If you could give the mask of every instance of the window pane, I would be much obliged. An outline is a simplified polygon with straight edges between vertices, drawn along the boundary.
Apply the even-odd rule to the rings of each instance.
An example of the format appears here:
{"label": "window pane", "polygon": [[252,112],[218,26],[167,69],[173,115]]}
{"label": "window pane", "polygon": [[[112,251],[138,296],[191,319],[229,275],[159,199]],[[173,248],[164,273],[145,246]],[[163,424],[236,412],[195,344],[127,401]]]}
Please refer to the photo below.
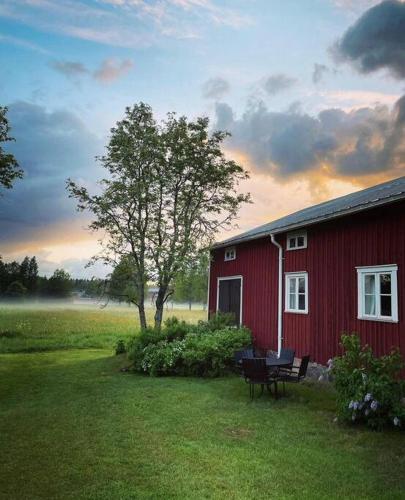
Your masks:
{"label": "window pane", "polygon": [[365,295],[365,314],[370,315],[375,315],[376,313],[375,295]]}
{"label": "window pane", "polygon": [[290,248],[295,248],[296,246],[296,238],[290,238],[289,242]]}
{"label": "window pane", "polygon": [[305,278],[299,278],[299,287],[298,292],[301,293],[305,293]]}
{"label": "window pane", "polygon": [[289,292],[291,293],[295,293],[296,289],[296,278],[289,278]]}
{"label": "window pane", "polygon": [[290,294],[289,297],[289,309],[294,310],[296,309],[296,295],[294,294]]}
{"label": "window pane", "polygon": [[304,238],[303,236],[299,236],[297,239],[297,247],[301,247],[304,246]]}
{"label": "window pane", "polygon": [[375,275],[365,275],[364,279],[365,279],[364,283],[365,289],[365,293],[368,294],[374,294],[375,292]]}
{"label": "window pane", "polygon": [[391,274],[381,274],[380,277],[380,293],[383,294],[391,294]]}
{"label": "window pane", "polygon": [[380,297],[381,301],[381,316],[392,316],[391,297],[390,295],[386,296],[382,296]]}
{"label": "window pane", "polygon": [[299,310],[305,310],[305,295],[301,294],[298,297],[299,304],[298,305]]}

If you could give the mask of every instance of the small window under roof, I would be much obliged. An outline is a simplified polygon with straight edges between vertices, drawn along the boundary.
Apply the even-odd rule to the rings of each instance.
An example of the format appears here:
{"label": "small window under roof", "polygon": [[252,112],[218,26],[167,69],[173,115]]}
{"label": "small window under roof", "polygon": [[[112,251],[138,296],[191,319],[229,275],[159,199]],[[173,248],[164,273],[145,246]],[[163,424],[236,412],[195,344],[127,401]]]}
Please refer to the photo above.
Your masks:
{"label": "small window under roof", "polygon": [[226,248],[225,249],[224,256],[224,260],[227,261],[235,260],[236,258],[236,248],[234,247],[228,247]]}
{"label": "small window under roof", "polygon": [[293,232],[291,233],[287,233],[287,250],[296,250],[300,249],[307,248],[307,234],[306,230],[302,230],[302,231]]}

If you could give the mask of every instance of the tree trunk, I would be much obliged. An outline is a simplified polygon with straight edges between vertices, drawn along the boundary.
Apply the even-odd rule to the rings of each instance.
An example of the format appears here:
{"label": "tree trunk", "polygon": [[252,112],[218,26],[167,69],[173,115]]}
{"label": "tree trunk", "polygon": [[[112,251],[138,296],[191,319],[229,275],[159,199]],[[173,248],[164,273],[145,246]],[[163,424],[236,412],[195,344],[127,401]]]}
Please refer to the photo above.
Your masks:
{"label": "tree trunk", "polygon": [[145,329],[147,328],[147,324],[144,300],[145,302],[145,295],[144,286],[145,285],[141,284],[138,289],[139,291],[138,304],[138,310],[141,329]]}
{"label": "tree trunk", "polygon": [[155,329],[160,330],[163,317],[164,304],[165,294],[166,296],[167,287],[160,287],[156,298],[155,306],[156,308],[154,318],[154,323]]}
{"label": "tree trunk", "polygon": [[191,311],[192,306],[192,302],[190,299],[189,301],[189,310]]}
{"label": "tree trunk", "polygon": [[145,309],[143,301],[140,303],[138,305],[138,310],[140,322],[141,329],[146,329],[147,327],[147,323],[146,318]]}

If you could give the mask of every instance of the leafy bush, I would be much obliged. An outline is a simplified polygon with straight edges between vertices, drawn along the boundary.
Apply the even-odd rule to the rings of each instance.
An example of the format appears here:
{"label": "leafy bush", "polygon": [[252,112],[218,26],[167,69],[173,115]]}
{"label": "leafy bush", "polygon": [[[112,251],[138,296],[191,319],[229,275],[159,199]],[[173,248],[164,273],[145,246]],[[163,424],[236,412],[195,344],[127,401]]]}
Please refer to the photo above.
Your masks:
{"label": "leafy bush", "polygon": [[156,344],[162,340],[162,333],[152,328],[147,328],[141,330],[139,334],[130,339],[126,347],[128,355],[128,359],[133,362],[134,369],[140,371],[142,368],[141,363],[143,356],[143,351],[146,346]]}
{"label": "leafy bush", "polygon": [[192,325],[172,319],[166,322],[161,333],[151,330],[143,330],[138,337],[134,337],[127,346],[128,356],[133,363],[134,370],[148,373],[155,376],[160,375],[169,375],[220,376],[231,370],[233,366],[234,352],[239,349],[251,343],[250,331],[244,328],[232,328],[222,326],[228,322],[228,318],[216,318],[205,322],[201,322],[197,325]]}
{"label": "leafy bush", "polygon": [[153,376],[164,375],[169,375],[178,373],[182,373],[182,357],[185,347],[185,340],[175,340],[169,343],[166,339],[156,344],[151,344],[145,347],[143,351],[143,357],[140,363],[141,370]]}
{"label": "leafy bush", "polygon": [[0,338],[13,338],[17,337],[22,334],[21,333],[17,331],[13,330],[4,330],[0,331]]}
{"label": "leafy bush", "polygon": [[185,374],[189,375],[213,377],[222,375],[231,370],[234,364],[234,352],[242,348],[251,343],[251,336],[250,331],[244,328],[226,328],[210,332],[192,333],[186,337],[183,355],[183,367]]}
{"label": "leafy bush", "polygon": [[166,339],[170,342],[174,340],[182,340],[190,329],[190,325],[188,325],[185,321],[181,321],[176,317],[172,317],[167,319],[164,323],[163,334]]}
{"label": "leafy bush", "polygon": [[192,329],[197,332],[202,332],[222,330],[228,327],[234,327],[235,323],[235,319],[233,313],[223,313],[219,312],[214,315],[210,317],[209,321],[204,321],[200,320],[197,325]]}
{"label": "leafy bush", "polygon": [[115,354],[118,355],[122,354],[126,352],[126,347],[125,342],[121,339],[119,340],[118,340],[115,346]]}
{"label": "leafy bush", "polygon": [[380,429],[389,424],[399,427],[405,426],[405,409],[400,402],[404,394],[404,382],[399,379],[400,372],[404,365],[399,351],[395,349],[388,355],[375,358],[369,346],[361,346],[359,335],[353,334],[349,335],[344,334],[340,340],[345,351],[343,356],[335,358],[333,362],[332,371],[337,392],[338,414],[341,419],[348,422],[363,422],[374,429]]}

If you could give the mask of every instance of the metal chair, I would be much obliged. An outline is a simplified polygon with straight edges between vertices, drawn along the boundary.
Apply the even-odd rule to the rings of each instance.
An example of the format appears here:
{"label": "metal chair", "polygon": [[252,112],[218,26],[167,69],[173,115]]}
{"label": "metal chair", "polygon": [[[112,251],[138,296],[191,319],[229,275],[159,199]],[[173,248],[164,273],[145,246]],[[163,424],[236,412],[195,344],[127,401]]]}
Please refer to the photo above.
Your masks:
{"label": "metal chair", "polygon": [[276,383],[275,380],[270,379],[267,367],[265,358],[242,358],[242,372],[245,379],[245,382],[249,384],[250,394],[250,398],[253,399],[254,397],[254,389],[255,385],[261,385],[261,395],[263,394],[265,385],[270,393],[271,389],[270,387],[271,383]]}
{"label": "metal chair", "polygon": [[299,365],[295,365],[290,368],[280,368],[280,369],[275,380],[283,383],[283,394],[285,394],[285,382],[299,383],[306,377],[310,356],[308,355],[302,358]]}
{"label": "metal chair", "polygon": [[266,350],[262,348],[256,347],[254,350],[254,357],[259,358],[265,358],[266,356]]}
{"label": "metal chair", "polygon": [[295,354],[295,350],[294,349],[286,348],[281,348],[280,353],[280,357],[281,359],[285,359],[289,361],[291,361],[291,366],[293,365],[294,361]]}
{"label": "metal chair", "polygon": [[247,358],[249,359],[254,357],[254,352],[252,348],[248,348],[234,352],[234,359],[236,371],[241,373],[242,367],[242,360],[243,358]]}

